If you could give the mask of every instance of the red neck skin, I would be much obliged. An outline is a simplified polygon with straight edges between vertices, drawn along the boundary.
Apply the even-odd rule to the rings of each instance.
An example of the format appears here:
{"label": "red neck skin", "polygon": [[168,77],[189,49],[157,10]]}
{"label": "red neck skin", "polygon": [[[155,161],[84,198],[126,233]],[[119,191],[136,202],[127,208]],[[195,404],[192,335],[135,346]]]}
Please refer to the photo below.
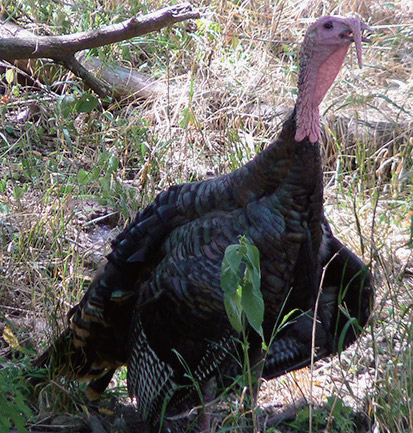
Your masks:
{"label": "red neck skin", "polygon": [[298,94],[296,106],[297,108],[297,129],[295,137],[296,141],[300,141],[308,136],[310,142],[314,143],[318,141],[320,137],[319,105],[334,81],[341,67],[350,45],[350,43],[338,48],[320,64],[317,64],[320,56],[316,54],[312,57],[300,75]]}

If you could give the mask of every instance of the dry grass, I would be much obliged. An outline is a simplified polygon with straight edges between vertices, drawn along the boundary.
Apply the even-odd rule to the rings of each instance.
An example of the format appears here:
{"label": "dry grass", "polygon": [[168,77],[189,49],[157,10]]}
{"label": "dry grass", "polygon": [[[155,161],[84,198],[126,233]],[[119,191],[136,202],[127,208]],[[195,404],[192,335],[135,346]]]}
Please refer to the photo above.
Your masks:
{"label": "dry grass", "polygon": [[[324,408],[342,423],[327,422],[326,431],[413,432],[412,304],[413,262],[412,252],[413,190],[412,136],[413,88],[412,63],[413,9],[409,2],[361,1],[258,1],[197,3],[204,14],[195,33],[187,33],[183,25],[99,51],[104,60],[125,63],[166,83],[167,92],[153,101],[104,104],[90,114],[62,115],[60,90],[46,85],[40,89],[11,85],[2,79],[7,95],[1,108],[0,161],[0,216],[1,238],[0,263],[0,330],[12,329],[21,346],[40,350],[41,342],[48,341],[68,310],[80,297],[113,238],[134,212],[152,201],[156,193],[174,183],[200,179],[228,172],[245,163],[274,138],[287,110],[293,106],[297,73],[297,51],[307,25],[322,14],[358,15],[374,29],[373,43],[364,49],[364,67],[359,71],[354,53],[349,56],[340,74],[321,107],[325,126],[325,209],[339,238],[373,268],[377,292],[372,324],[360,341],[340,357],[318,363],[315,370],[296,372],[263,386],[260,403],[271,414],[283,412],[286,404],[305,401]],[[114,1],[49,4],[54,13],[42,13],[34,2],[5,3],[5,7],[19,9],[21,22],[32,20],[31,28],[43,32],[77,31],[137,13],[137,4]],[[368,416],[368,426],[351,429],[326,401],[331,395]],[[17,362],[18,356],[9,337],[0,340],[0,356]],[[64,94],[80,95],[83,91],[73,78],[62,73]],[[104,227],[90,223],[104,215],[114,213]],[[305,431],[303,425],[277,427],[283,431]],[[158,1],[140,7],[155,10],[167,3]],[[32,106],[37,107],[32,117],[22,116]],[[46,413],[53,412],[53,405],[47,403]]]}

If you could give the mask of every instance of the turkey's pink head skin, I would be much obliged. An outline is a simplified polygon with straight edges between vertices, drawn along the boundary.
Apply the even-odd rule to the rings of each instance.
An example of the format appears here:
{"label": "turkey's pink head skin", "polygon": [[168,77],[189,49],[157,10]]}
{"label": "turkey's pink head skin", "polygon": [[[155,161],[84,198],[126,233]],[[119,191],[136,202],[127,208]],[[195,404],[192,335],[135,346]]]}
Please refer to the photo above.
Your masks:
{"label": "turkey's pink head skin", "polygon": [[362,30],[372,30],[357,18],[346,18],[338,16],[324,16],[311,25],[306,34],[300,52],[300,73],[298,83],[298,96],[296,105],[297,111],[297,128],[295,137],[296,141],[300,141],[307,137],[314,143],[320,138],[319,105],[336,77],[342,65],[351,43],[355,42],[359,66],[362,67],[362,47],[361,42],[371,42],[362,36]]}

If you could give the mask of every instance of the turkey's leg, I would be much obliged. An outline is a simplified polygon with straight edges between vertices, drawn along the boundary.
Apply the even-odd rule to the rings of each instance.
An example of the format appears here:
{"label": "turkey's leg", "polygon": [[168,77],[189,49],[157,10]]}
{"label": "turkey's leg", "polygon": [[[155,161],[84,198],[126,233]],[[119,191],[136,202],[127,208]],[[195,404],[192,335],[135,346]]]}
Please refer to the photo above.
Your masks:
{"label": "turkey's leg", "polygon": [[198,418],[198,425],[200,429],[200,433],[210,433],[211,413],[211,406],[208,404],[211,403],[215,397],[216,389],[217,385],[216,378],[214,377],[209,379],[207,383],[202,387],[203,401],[204,404],[202,409],[200,410],[200,414]]}

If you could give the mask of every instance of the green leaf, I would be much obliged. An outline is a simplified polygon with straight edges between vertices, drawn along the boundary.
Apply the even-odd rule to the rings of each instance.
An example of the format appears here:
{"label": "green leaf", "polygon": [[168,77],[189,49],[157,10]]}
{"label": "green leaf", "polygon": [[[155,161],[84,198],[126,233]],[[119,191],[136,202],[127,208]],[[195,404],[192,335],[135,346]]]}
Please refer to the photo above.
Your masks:
{"label": "green leaf", "polygon": [[21,392],[17,391],[16,390],[15,395],[14,402],[16,406],[26,417],[30,417],[33,415],[31,410],[29,406],[27,405]]}
{"label": "green leaf", "polygon": [[[241,235],[239,245],[231,245],[226,248],[221,270],[221,286],[225,294],[224,297],[225,307],[230,321],[233,327],[239,332],[242,330],[242,314],[244,314],[250,325],[263,337],[262,325],[264,317],[264,302],[261,290],[261,280],[259,250],[244,236]],[[242,267],[242,262],[245,262],[245,271],[243,276]]]}
{"label": "green leaf", "polygon": [[242,307],[250,324],[258,333],[262,333],[261,327],[264,317],[264,302],[261,291],[261,280],[260,265],[259,252],[256,246],[252,245],[248,239],[244,236],[240,238],[240,251],[246,263],[246,268],[244,278],[242,285],[243,289],[242,294]]}
{"label": "green leaf", "polygon": [[12,84],[14,80],[14,70],[12,69],[7,69],[5,76],[6,80],[8,84]]}
{"label": "green leaf", "polygon": [[182,118],[180,121],[180,126],[184,129],[186,129],[189,124],[193,124],[193,125],[197,124],[197,119],[193,110],[191,107],[187,107],[182,110]]}
{"label": "green leaf", "polygon": [[254,288],[250,281],[244,279],[242,294],[242,299],[241,304],[244,312],[249,323],[256,331],[258,333],[262,336],[262,330],[261,326],[264,318],[264,303],[261,291]]}
{"label": "green leaf", "polygon": [[20,85],[18,84],[13,86],[11,91],[14,96],[19,96]]}
{"label": "green leaf", "polygon": [[242,315],[241,298],[238,292],[231,294],[225,294],[224,299],[224,305],[230,322],[234,329],[238,332],[242,332]]}
{"label": "green leaf", "polygon": [[70,133],[68,129],[64,127],[62,130],[64,136],[70,150],[73,155],[73,143],[71,138]]}
{"label": "green leaf", "polygon": [[58,106],[63,117],[68,118],[71,112],[73,111],[76,104],[76,99],[74,95],[65,95],[64,97],[59,100]]}
{"label": "green leaf", "polygon": [[[15,401],[8,401],[2,397],[0,399],[0,427],[2,423],[5,428],[4,430],[2,428],[0,431],[8,431],[12,425],[9,420],[10,419],[12,420],[19,433],[24,433],[27,431],[25,427],[26,423],[26,418],[18,412],[24,407],[20,407],[19,403],[23,403],[23,405],[26,409],[27,405],[23,401],[20,395],[17,403],[15,399],[19,397],[19,394],[13,396]],[[6,413],[8,415],[1,416]]]}
{"label": "green leaf", "polygon": [[25,415],[24,417],[20,412],[28,413],[27,409],[28,409],[27,405],[24,403],[23,399],[18,392],[15,396],[15,403],[13,407],[9,406],[9,412],[12,419],[19,433],[27,433],[26,424],[27,420]]}
{"label": "green leaf", "polygon": [[116,157],[111,155],[108,162],[107,172],[110,173],[112,173],[116,171],[119,165],[119,161]]}
{"label": "green leaf", "polygon": [[23,188],[16,184],[15,186],[14,184],[13,193],[14,197],[18,200],[18,199],[22,198],[25,192],[24,188]]}
{"label": "green leaf", "polygon": [[[0,431],[10,431],[12,426],[8,418],[7,419],[5,415],[0,415]],[[9,414],[9,404],[7,400],[1,394],[0,396],[0,414]]]}
{"label": "green leaf", "polygon": [[12,125],[6,125],[5,127],[5,131],[10,134],[15,135],[17,134],[17,132],[15,128],[14,129]]}
{"label": "green leaf", "polygon": [[98,105],[98,100],[95,96],[88,92],[83,94],[76,104],[76,108],[75,108],[78,113],[83,112],[89,112],[96,108]]}
{"label": "green leaf", "polygon": [[244,242],[246,250],[245,255],[246,264],[247,266],[245,274],[245,278],[250,281],[253,286],[254,292],[260,292],[261,280],[260,265],[259,252],[256,246],[252,245],[245,238]]}
{"label": "green leaf", "polygon": [[249,242],[246,238],[242,238],[241,240],[243,244],[246,248],[245,258],[247,259],[247,264],[253,269],[257,269],[259,272],[260,268],[260,261],[258,248],[254,245]]}
{"label": "green leaf", "polygon": [[194,80],[193,76],[191,76],[190,91],[189,101],[192,101],[194,93]]}
{"label": "green leaf", "polygon": [[239,38],[235,36],[235,38],[234,36],[231,40],[232,48],[235,49],[238,47],[239,43]]}
{"label": "green leaf", "polygon": [[184,129],[187,128],[188,124],[190,120],[190,108],[187,107],[182,110],[182,118],[180,122],[180,126]]}
{"label": "green leaf", "polygon": [[143,142],[141,142],[141,153],[144,158],[145,156],[147,151],[147,147],[145,143]]}
{"label": "green leaf", "polygon": [[221,286],[225,294],[231,295],[235,293],[240,285],[242,280],[241,269],[240,271],[241,257],[239,254],[239,245],[230,245],[226,249],[221,268]]}
{"label": "green leaf", "polygon": [[89,184],[93,176],[92,173],[88,172],[83,169],[80,169],[77,175],[77,179],[78,183],[82,185],[86,185]]}
{"label": "green leaf", "polygon": [[99,182],[103,191],[106,192],[110,192],[111,186],[111,178],[110,174],[108,174],[100,178]]}
{"label": "green leaf", "polygon": [[[292,323],[289,321],[292,316],[297,312],[300,311],[297,309],[293,309],[288,313],[284,315],[278,327],[278,331],[282,330],[283,326]],[[303,313],[301,314],[305,314],[307,313]]]}
{"label": "green leaf", "polygon": [[130,50],[130,46],[126,44],[123,44],[122,47],[122,55],[124,60],[128,61],[132,61],[132,58]]}
{"label": "green leaf", "polygon": [[355,317],[351,317],[346,323],[343,328],[339,337],[339,340],[337,348],[338,349],[338,353],[341,353],[345,348],[344,341],[345,343],[345,338],[350,327],[359,327],[357,319]]}

